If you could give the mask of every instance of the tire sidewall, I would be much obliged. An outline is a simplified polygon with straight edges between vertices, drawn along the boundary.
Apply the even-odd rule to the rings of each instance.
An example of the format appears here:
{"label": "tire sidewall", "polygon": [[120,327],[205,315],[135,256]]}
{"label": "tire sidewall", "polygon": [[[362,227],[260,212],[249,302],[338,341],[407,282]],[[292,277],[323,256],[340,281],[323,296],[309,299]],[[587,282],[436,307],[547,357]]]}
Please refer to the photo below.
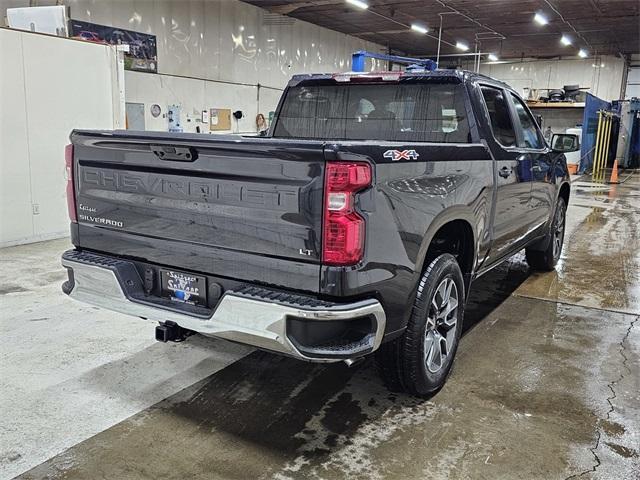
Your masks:
{"label": "tire sidewall", "polygon": [[[557,263],[561,256],[563,248],[565,232],[566,228],[566,214],[567,206],[565,201],[563,197],[558,197],[557,204],[555,214],[553,219],[550,243],[550,255],[552,259],[553,267]],[[558,251],[557,258],[554,254],[553,248],[555,240],[555,235],[556,223],[559,215],[562,210],[564,215],[563,223],[562,242]]]}
{"label": "tire sidewall", "polygon": [[[424,395],[434,393],[442,387],[451,370],[461,335],[464,320],[465,292],[463,276],[455,257],[449,254],[442,254],[432,261],[421,278],[407,334],[411,336],[412,354],[419,358],[407,359],[406,372],[417,393]],[[436,290],[442,281],[447,278],[451,278],[455,283],[458,293],[458,315],[455,336],[451,351],[441,369],[437,372],[433,373],[428,370],[425,364],[424,337],[426,333],[426,326],[429,307]]]}

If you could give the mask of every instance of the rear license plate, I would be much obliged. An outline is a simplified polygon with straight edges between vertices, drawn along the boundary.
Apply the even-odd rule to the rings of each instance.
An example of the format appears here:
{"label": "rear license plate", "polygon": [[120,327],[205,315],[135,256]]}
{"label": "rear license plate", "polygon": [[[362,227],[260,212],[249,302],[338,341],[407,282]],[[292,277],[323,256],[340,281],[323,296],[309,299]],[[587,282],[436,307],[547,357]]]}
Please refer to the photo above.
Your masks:
{"label": "rear license plate", "polygon": [[180,272],[172,270],[161,270],[161,281],[162,295],[169,298],[173,301],[195,305],[207,305],[207,299],[206,278],[188,273]]}

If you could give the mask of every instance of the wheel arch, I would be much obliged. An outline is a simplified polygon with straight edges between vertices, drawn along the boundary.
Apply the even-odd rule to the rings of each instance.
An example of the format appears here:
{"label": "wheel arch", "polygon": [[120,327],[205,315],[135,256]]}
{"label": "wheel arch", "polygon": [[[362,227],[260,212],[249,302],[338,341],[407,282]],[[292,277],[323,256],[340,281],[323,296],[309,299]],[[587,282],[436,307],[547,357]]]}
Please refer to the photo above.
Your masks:
{"label": "wheel arch", "polygon": [[453,207],[440,213],[430,224],[424,236],[419,252],[419,259],[416,265],[416,282],[419,280],[425,269],[436,256],[442,253],[450,253],[454,255],[460,266],[465,282],[465,289],[467,293],[474,272],[478,254],[477,232],[475,228],[475,219],[472,213],[463,207]]}
{"label": "wheel arch", "polygon": [[[558,194],[558,198],[563,198],[565,201],[565,205],[568,205],[570,196],[570,186],[569,182],[563,182],[560,187]],[[556,199],[556,203],[557,205],[557,201]]]}

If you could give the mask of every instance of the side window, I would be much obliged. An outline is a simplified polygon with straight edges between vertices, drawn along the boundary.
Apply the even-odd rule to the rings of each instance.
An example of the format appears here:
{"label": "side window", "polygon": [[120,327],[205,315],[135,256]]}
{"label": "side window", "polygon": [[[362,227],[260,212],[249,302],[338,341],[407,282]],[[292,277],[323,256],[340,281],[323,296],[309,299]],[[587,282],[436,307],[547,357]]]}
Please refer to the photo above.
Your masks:
{"label": "side window", "polygon": [[492,130],[495,138],[502,146],[509,147],[516,146],[516,138],[511,116],[509,110],[509,106],[502,90],[494,87],[486,86],[481,86],[482,93],[490,117]]}
{"label": "side window", "polygon": [[519,98],[512,94],[511,95],[523,134],[523,144],[518,146],[526,148],[539,149],[544,147],[536,126],[535,121],[524,104]]}

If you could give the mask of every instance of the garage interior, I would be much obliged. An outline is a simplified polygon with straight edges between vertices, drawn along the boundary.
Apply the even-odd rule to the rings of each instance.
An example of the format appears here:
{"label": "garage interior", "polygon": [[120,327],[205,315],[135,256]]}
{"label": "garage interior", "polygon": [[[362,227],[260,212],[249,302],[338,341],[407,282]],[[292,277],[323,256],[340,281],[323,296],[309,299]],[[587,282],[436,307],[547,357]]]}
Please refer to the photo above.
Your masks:
{"label": "garage interior", "polygon": [[[476,3],[466,0],[191,0],[97,1],[89,0],[0,0],[0,266],[0,334],[0,479],[477,479],[639,479],[640,468],[640,3],[634,0],[494,0]],[[435,60],[439,68],[474,71],[509,84],[526,102],[550,145],[554,134],[575,134],[579,149],[566,155],[572,181],[563,252],[553,272],[532,272],[522,251],[472,283],[456,363],[444,388],[428,399],[387,391],[370,357],[353,365],[309,363],[215,338],[193,335],[180,342],[156,342],[155,323],[76,302],[60,291],[68,275],[60,263],[61,253],[72,248],[65,190],[65,146],[73,129],[150,131],[202,135],[267,136],[282,94],[293,74],[352,72],[355,52],[366,52],[365,72],[406,70],[397,57]]]}

